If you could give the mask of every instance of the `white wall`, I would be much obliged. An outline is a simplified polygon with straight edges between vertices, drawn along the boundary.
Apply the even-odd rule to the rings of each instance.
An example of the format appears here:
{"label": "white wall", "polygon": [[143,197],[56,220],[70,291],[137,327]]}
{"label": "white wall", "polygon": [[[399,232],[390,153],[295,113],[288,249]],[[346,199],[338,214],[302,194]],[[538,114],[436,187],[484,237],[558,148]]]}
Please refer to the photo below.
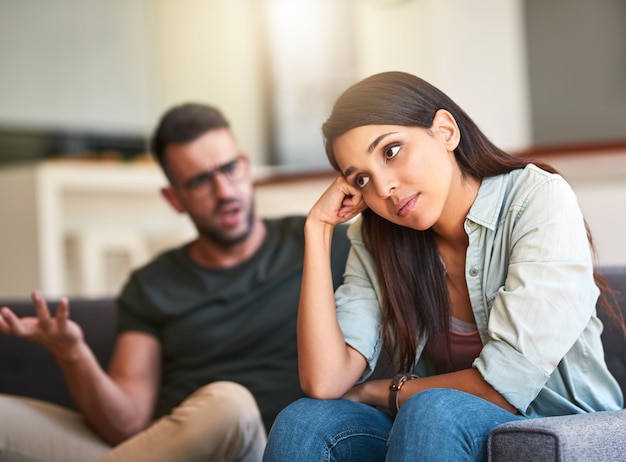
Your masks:
{"label": "white wall", "polygon": [[454,0],[409,0],[392,7],[384,7],[371,0],[356,1],[357,38],[357,67],[360,78],[387,70],[405,71],[418,75],[441,89],[457,102],[495,143],[506,149],[516,149],[527,147],[531,141],[526,72],[525,45],[522,0],[485,0],[469,2]]}
{"label": "white wall", "polygon": [[[0,124],[84,128],[96,131],[149,133],[163,109],[185,100],[204,100],[222,107],[231,121],[242,146],[249,151],[254,164],[266,162],[266,120],[263,108],[266,99],[262,78],[263,57],[260,32],[263,13],[261,0],[14,0],[0,0]],[[525,147],[530,140],[529,131],[521,0],[485,0],[478,2],[461,2],[457,0],[409,0],[390,2],[367,0],[336,0],[354,2],[356,66],[358,79],[383,70],[403,70],[423,76],[456,99],[494,141],[507,148]]]}
{"label": "white wall", "polygon": [[263,163],[265,155],[263,104],[257,19],[258,0],[0,0],[0,124],[11,127],[55,128],[111,133],[149,134],[161,113],[169,106],[187,100],[199,100],[215,104],[224,110],[241,142],[256,163]]}
{"label": "white wall", "polygon": [[2,68],[0,75],[0,123],[4,125],[79,129],[88,128],[95,131],[140,132],[148,127],[153,89],[150,77],[151,56],[149,52],[148,31],[142,0],[113,1],[85,0],[0,0],[0,61]]}
{"label": "white wall", "polygon": [[230,122],[242,147],[247,150],[254,164],[263,164],[266,158],[266,121],[264,110],[263,82],[261,78],[262,61],[259,10],[260,2],[256,0],[133,0],[143,2],[150,27],[150,43],[156,93],[152,102],[155,117],[170,106],[186,100],[205,101],[221,108]]}

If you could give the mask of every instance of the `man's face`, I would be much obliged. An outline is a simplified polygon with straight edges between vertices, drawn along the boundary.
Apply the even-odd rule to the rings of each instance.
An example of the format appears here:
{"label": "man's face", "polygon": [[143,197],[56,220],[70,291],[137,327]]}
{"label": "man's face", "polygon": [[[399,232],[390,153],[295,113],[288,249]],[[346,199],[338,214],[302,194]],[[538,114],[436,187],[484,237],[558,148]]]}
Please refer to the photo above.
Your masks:
{"label": "man's face", "polygon": [[174,143],[167,146],[165,154],[168,173],[171,184],[167,197],[176,209],[189,215],[201,236],[219,245],[232,246],[244,240],[250,233],[254,215],[253,186],[247,156],[240,152],[229,129],[218,129],[210,131],[187,143]]}

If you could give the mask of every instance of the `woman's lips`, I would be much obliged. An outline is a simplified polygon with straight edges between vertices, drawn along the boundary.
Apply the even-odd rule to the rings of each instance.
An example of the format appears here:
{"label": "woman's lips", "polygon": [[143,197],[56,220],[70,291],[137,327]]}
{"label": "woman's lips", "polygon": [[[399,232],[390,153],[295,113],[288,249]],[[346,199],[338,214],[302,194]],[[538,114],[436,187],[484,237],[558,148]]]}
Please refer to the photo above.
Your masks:
{"label": "woman's lips", "polygon": [[406,217],[413,209],[418,198],[419,194],[416,194],[400,202],[396,207],[396,214],[400,217]]}

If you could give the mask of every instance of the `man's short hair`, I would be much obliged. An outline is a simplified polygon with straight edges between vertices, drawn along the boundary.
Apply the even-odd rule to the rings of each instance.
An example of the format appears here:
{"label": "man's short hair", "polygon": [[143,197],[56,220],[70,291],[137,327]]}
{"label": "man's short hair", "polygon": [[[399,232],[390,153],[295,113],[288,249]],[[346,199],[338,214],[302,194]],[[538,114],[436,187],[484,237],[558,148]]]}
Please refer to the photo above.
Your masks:
{"label": "man's short hair", "polygon": [[168,144],[173,143],[183,143],[191,141],[212,130],[224,128],[230,128],[229,123],[217,108],[205,104],[195,103],[185,103],[171,108],[162,116],[156,129],[150,141],[149,147],[152,154],[156,159],[165,173],[167,174],[167,169],[165,158],[165,151]]}

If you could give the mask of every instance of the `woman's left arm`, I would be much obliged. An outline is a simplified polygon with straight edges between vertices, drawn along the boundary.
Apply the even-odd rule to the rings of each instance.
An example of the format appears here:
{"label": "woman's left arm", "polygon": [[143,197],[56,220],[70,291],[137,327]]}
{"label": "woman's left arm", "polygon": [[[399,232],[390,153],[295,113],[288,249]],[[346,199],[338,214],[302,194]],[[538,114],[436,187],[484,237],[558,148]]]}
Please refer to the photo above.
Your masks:
{"label": "woman's left arm", "polygon": [[[516,413],[517,409],[513,406],[487,382],[483,378],[477,370],[473,368],[459,371],[410,380],[404,383],[398,396],[399,407],[411,396],[421,391],[434,388],[444,388],[457,390],[472,394],[495,404],[512,413]],[[352,388],[343,398],[379,407],[388,407],[391,379],[383,379],[381,380],[373,380],[365,382]]]}
{"label": "woman's left arm", "polygon": [[[580,337],[595,315],[595,306],[599,292],[594,282],[592,253],[583,216],[573,190],[561,177],[529,168],[524,171],[526,179],[506,208],[506,214],[495,231],[499,237],[494,240],[501,256],[484,267],[483,284],[492,288],[485,289],[485,311],[488,315],[487,339],[479,356],[472,365],[488,383],[518,409],[524,411],[537,396],[564,357]],[[498,282],[497,272],[501,272],[502,282]]]}

